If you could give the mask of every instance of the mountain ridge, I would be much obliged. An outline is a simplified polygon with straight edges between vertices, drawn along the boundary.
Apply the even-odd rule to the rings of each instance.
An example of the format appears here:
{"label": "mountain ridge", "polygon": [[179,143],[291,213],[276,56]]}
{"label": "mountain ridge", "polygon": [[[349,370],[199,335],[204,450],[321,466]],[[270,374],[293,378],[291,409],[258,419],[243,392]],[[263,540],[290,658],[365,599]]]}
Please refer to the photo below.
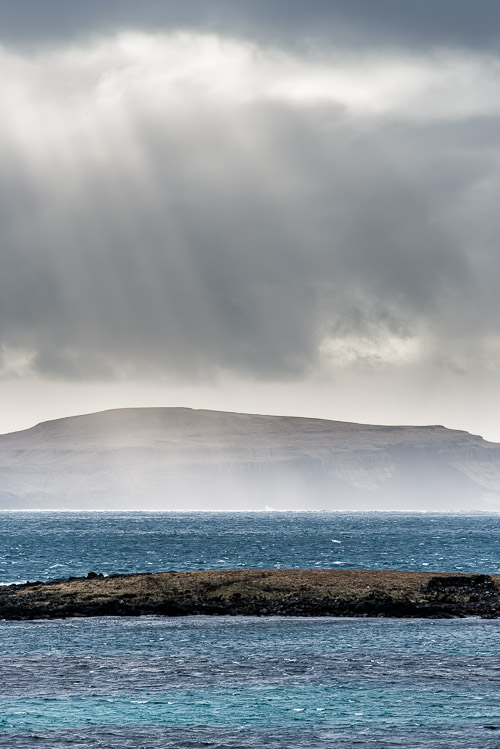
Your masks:
{"label": "mountain ridge", "polygon": [[269,506],[278,509],[444,509],[482,509],[500,506],[500,446],[463,430],[453,430],[440,425],[373,425],[314,418],[228,412],[180,407],[115,409],[45,421],[25,430],[0,435],[0,509],[58,508],[75,509],[129,509],[136,507],[170,510],[195,509],[259,510]]}

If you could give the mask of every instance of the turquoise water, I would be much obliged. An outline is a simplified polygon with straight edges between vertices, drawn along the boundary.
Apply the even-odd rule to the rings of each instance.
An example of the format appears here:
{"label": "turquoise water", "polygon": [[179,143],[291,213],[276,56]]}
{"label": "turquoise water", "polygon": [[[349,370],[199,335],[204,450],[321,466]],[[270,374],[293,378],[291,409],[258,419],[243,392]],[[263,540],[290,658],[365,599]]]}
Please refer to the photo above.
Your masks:
{"label": "turquoise water", "polygon": [[[500,620],[409,620],[310,618],[199,617],[167,619],[163,617],[74,619],[28,622],[0,621],[0,747],[106,747],[124,749],[202,749],[376,747],[497,749],[500,745]],[[500,519],[496,516],[366,514],[173,515],[171,514],[0,514],[0,582],[85,574],[89,571],[118,572],[246,567],[360,567],[500,572]]]}
{"label": "turquoise water", "polygon": [[491,747],[500,745],[500,622],[475,620],[377,620],[199,617],[181,619],[145,618],[112,618],[0,623],[2,654],[0,669],[0,746],[68,746],[221,747],[364,746]]}
{"label": "turquoise water", "polygon": [[208,569],[298,567],[404,569],[500,573],[500,515],[405,515],[394,513],[351,514],[347,513],[318,514],[294,513],[245,514],[93,513],[0,513],[0,583],[83,575],[92,570],[105,573]]}

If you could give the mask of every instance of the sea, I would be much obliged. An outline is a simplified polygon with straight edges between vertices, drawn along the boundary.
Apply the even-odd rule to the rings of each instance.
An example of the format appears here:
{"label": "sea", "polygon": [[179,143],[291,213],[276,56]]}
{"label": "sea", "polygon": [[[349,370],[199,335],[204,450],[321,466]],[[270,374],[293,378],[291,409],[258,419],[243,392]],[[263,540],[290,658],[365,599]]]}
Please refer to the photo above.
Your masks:
{"label": "sea", "polygon": [[[208,749],[362,747],[374,749],[401,747],[486,749],[500,746],[500,621],[474,618],[447,620],[414,620],[275,617],[158,617],[154,616],[22,621],[0,621],[0,747],[79,747]],[[46,513],[0,513],[0,584],[83,575],[178,570],[260,568],[359,568],[500,573],[500,516],[483,514],[315,513]]]}

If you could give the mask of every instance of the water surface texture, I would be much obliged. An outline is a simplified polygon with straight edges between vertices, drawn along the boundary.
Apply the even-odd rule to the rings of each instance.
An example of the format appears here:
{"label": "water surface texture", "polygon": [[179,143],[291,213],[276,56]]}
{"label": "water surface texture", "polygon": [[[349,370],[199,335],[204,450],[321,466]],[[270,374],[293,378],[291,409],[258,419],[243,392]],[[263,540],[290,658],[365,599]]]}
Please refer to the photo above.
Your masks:
{"label": "water surface texture", "polygon": [[0,583],[84,575],[91,571],[113,573],[178,570],[250,568],[360,568],[425,570],[500,573],[500,515],[435,515],[386,513],[348,514],[284,513],[224,514],[208,513],[2,513],[0,517]]}
{"label": "water surface texture", "polygon": [[[270,617],[107,618],[0,623],[0,747],[148,749],[262,749],[367,747],[378,749],[394,747],[487,749],[500,746],[500,621],[462,620],[303,619]],[[500,520],[497,516],[368,514],[146,514],[134,513],[22,514],[0,514],[0,582],[81,575],[93,570],[106,573],[218,568],[341,567],[500,572]]]}
{"label": "water surface texture", "polygon": [[11,747],[319,747],[498,747],[500,739],[500,622],[475,620],[431,621],[197,617],[178,619],[146,617],[0,623],[0,746]]}

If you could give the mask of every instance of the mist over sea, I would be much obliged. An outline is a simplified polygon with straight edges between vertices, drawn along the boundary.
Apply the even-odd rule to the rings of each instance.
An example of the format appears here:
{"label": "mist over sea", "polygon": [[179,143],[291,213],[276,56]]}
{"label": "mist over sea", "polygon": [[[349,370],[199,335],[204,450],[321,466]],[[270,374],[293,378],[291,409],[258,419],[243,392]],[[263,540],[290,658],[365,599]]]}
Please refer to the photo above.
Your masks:
{"label": "mist over sea", "polygon": [[[451,620],[318,619],[199,616],[182,618],[136,617],[0,622],[0,747],[25,747],[208,748],[369,747],[484,748],[500,746],[500,621],[475,619]],[[297,567],[403,569],[500,573],[500,517],[491,515],[257,513],[253,514],[225,513],[5,513],[0,515],[0,582],[51,579],[96,571],[104,574],[172,570]]]}

